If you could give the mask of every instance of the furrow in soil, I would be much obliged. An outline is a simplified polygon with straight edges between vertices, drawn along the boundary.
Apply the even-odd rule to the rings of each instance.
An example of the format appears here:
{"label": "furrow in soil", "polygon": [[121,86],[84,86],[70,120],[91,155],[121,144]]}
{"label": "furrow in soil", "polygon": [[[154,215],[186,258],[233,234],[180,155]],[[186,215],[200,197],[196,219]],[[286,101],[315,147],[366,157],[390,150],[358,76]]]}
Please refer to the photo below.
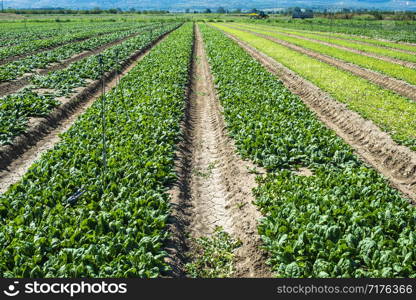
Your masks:
{"label": "furrow in soil", "polygon": [[[253,204],[252,189],[256,186],[255,175],[249,173],[249,169],[254,167],[251,163],[242,160],[238,155],[232,140],[228,135],[222,113],[221,107],[217,98],[204,48],[202,37],[196,26],[193,68],[184,127],[184,142],[180,147],[178,172],[179,182],[178,187],[172,193],[176,221],[182,220],[183,230],[194,238],[210,236],[217,227],[221,227],[234,238],[241,241],[242,245],[237,249],[235,263],[236,271],[234,277],[270,277],[271,273],[265,263],[264,253],[260,250],[261,242],[257,232],[257,222],[261,215]],[[191,242],[187,239],[182,249],[192,247]]]}

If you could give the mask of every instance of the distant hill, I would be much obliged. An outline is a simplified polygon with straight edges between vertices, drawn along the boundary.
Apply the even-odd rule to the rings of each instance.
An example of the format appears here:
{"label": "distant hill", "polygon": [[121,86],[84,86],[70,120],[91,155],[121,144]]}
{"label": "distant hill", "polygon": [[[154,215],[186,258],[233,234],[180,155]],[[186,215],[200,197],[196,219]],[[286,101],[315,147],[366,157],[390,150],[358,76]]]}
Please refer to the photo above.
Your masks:
{"label": "distant hill", "polygon": [[346,1],[320,0],[230,0],[226,1],[214,0],[193,0],[189,1],[183,0],[105,0],[101,1],[89,0],[41,0],[37,1],[27,0],[4,0],[4,7],[21,8],[62,7],[76,9],[87,9],[97,7],[105,9],[112,8],[120,8],[124,9],[133,8],[142,10],[147,9],[165,9],[170,10],[201,9],[209,8],[214,10],[221,6],[227,9],[233,9],[237,8],[246,9],[256,8],[258,9],[291,7],[296,6],[304,7],[329,8],[373,8],[397,10],[416,10],[416,0],[350,0]]}

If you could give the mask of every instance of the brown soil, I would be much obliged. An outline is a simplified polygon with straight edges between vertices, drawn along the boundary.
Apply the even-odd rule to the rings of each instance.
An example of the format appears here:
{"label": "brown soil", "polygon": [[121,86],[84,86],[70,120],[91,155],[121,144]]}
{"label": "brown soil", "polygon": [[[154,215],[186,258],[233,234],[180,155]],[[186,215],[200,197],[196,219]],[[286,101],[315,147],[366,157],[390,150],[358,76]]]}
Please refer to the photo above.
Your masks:
{"label": "brown soil", "polygon": [[329,95],[276,61],[252,47],[229,34],[224,33],[235,41],[253,57],[263,64],[267,69],[278,77],[293,93],[298,95],[311,110],[315,112],[320,120],[329,128],[333,130],[351,146],[362,159],[386,177],[391,183],[396,188],[415,202],[416,198],[416,153],[405,147],[399,145],[392,140],[390,136],[370,121],[366,120],[357,113],[349,110],[346,105],[338,102]]}
{"label": "brown soil", "polygon": [[113,46],[120,44],[128,39],[138,35],[140,33],[136,33],[123,38],[103,45],[90,51],[85,51],[81,53],[77,54],[72,57],[58,63],[55,63],[49,66],[45,69],[37,70],[32,74],[27,74],[20,78],[12,81],[6,82],[0,84],[0,97],[14,93],[26,86],[30,83],[30,79],[32,78],[34,74],[43,75],[47,74],[54,71],[61,70],[68,67],[71,64],[75,62],[101,52]]}
{"label": "brown soil", "polygon": [[304,176],[309,177],[314,175],[313,171],[308,168],[304,167],[302,167],[300,168],[294,172],[296,175],[300,176]]}
{"label": "brown soil", "polygon": [[335,44],[329,42],[325,42],[320,40],[315,39],[306,37],[300,35],[287,33],[279,31],[278,30],[279,34],[285,35],[291,37],[297,38],[302,40],[311,41],[315,43],[346,51],[357,54],[378,59],[389,62],[394,63],[410,68],[416,68],[416,63],[406,61],[390,57],[372,53],[359,50],[348,47]]}
{"label": "brown soil", "polygon": [[353,64],[318,53],[275,38],[270,36],[239,28],[228,26],[236,29],[253,34],[272,41],[288,48],[309,56],[348,72],[366,79],[384,88],[389,89],[399,94],[412,100],[416,101],[416,85],[411,85],[403,81],[366,69],[360,67]]}
{"label": "brown soil", "polygon": [[[32,118],[29,123],[29,127],[26,133],[16,138],[12,145],[8,145],[0,146],[0,193],[5,192],[11,184],[18,182],[32,164],[37,159],[46,151],[52,148],[59,140],[59,134],[66,131],[85,110],[92,105],[95,100],[101,96],[101,90],[102,80],[96,80],[86,87],[78,89],[72,97],[63,99],[61,105],[54,109],[47,118]],[[104,80],[106,90],[110,89],[116,85],[119,77],[123,76],[129,72],[143,57],[149,53],[152,47],[163,40],[170,31],[146,48],[136,52],[127,61],[122,64],[122,70],[120,74],[114,71],[105,75]]]}
{"label": "brown soil", "polygon": [[237,249],[235,264],[237,270],[234,277],[271,277],[271,271],[266,267],[264,254],[260,249],[261,242],[257,232],[257,221],[261,216],[252,203],[254,199],[251,190],[256,186],[255,175],[249,173],[248,168],[254,167],[250,163],[241,159],[238,155],[232,140],[228,136],[220,105],[215,91],[200,32],[196,26],[195,37],[194,56],[189,94],[183,128],[184,139],[179,149],[177,163],[178,183],[171,191],[173,207],[173,221],[181,224],[174,224],[174,241],[168,249],[170,256],[169,261],[175,271],[171,276],[185,276],[183,266],[186,259],[182,252],[192,247],[192,242],[184,238],[188,232],[193,237],[210,236],[218,225],[233,237],[240,240],[243,245]]}

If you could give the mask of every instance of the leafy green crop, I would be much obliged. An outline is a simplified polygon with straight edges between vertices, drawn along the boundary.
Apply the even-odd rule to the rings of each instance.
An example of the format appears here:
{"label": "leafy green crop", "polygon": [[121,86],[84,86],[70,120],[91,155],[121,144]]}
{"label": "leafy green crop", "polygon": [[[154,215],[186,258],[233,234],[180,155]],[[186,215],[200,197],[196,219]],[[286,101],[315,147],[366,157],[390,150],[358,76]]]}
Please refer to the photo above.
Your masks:
{"label": "leafy green crop", "polygon": [[23,93],[11,96],[7,96],[0,100],[0,144],[11,143],[13,138],[17,135],[25,132],[28,116],[33,117],[46,117],[52,108],[58,105],[60,102],[51,96],[40,96],[29,90]]}
{"label": "leafy green crop", "polygon": [[416,84],[416,70],[411,68],[379,59],[370,57],[329,46],[321,44],[317,42],[306,40],[300,38],[288,36],[283,33],[280,33],[273,31],[256,28],[253,31],[271,36],[307,49],[333,57],[377,72],[382,73],[395,78],[403,80],[414,85]]}
{"label": "leafy green crop", "polygon": [[[416,251],[413,246],[416,241],[416,211],[398,191],[390,187],[385,179],[375,171],[364,165],[343,141],[323,125],[298,97],[293,95],[271,74],[235,43],[213,28],[203,25],[201,29],[210,63],[230,134],[235,139],[238,150],[243,157],[251,159],[269,170],[267,176],[258,179],[259,185],[255,190],[256,202],[264,216],[258,229],[270,257],[269,262],[279,277],[416,277]],[[302,166],[312,171],[312,176],[303,176],[295,171]]]}
{"label": "leafy green crop", "polygon": [[[13,138],[26,131],[26,126],[29,117],[33,117],[46,116],[49,111],[61,103],[56,99],[61,95],[68,95],[75,88],[85,85],[87,79],[95,80],[101,78],[102,71],[107,72],[114,70],[123,62],[127,60],[134,52],[145,48],[153,41],[168,31],[178,26],[178,24],[168,24],[161,26],[154,24],[151,31],[142,28],[142,33],[135,37],[129,39],[120,44],[109,48],[101,53],[103,60],[103,68],[100,66],[96,55],[88,57],[70,65],[68,68],[50,73],[44,76],[35,76],[33,79],[33,85],[16,94],[10,95],[0,99],[0,106],[3,110],[0,114],[4,116],[0,124],[0,145],[8,143],[12,143]],[[34,90],[42,88],[50,89],[54,93],[46,95],[39,94]],[[30,101],[38,108],[42,110],[42,115],[29,108]]]}
{"label": "leafy green crop", "polygon": [[[248,26],[241,24],[237,25],[242,26],[249,28],[253,30],[260,29],[275,32],[287,33],[309,38],[342,46],[370,53],[372,53],[399,59],[412,62],[416,62],[416,55],[397,51],[396,50],[378,46],[379,45],[369,45],[355,42],[354,40],[348,40],[332,38],[338,36],[317,34],[318,33],[307,31],[293,30],[271,26],[264,26],[260,25],[252,26]],[[416,46],[412,49],[416,52]],[[391,44],[387,42],[386,46]],[[363,40],[368,42],[368,40],[364,39]],[[392,43],[396,46],[398,44]]]}
{"label": "leafy green crop", "polygon": [[241,244],[241,242],[235,240],[220,227],[217,227],[212,235],[208,237],[201,237],[193,240],[194,249],[192,249],[192,261],[186,264],[186,270],[189,276],[195,278],[225,278],[232,277],[235,271],[234,262],[234,252]]}
{"label": "leafy green crop", "polygon": [[[404,47],[413,47],[409,45],[395,43],[395,41],[416,42],[415,29],[415,24],[411,21],[406,21],[366,20],[348,19],[318,18],[299,20],[301,19],[292,19],[290,16],[285,18],[277,18],[273,20],[278,27],[291,28],[322,32],[326,32],[324,34],[346,36],[352,39],[369,41],[375,44],[387,44],[391,46],[395,45],[399,48]],[[253,23],[265,23],[264,21],[257,20]],[[266,23],[272,23],[268,19]],[[391,41],[389,42],[385,41],[386,39]],[[383,40],[376,40],[378,39],[385,39]]]}
{"label": "leafy green crop", "polygon": [[85,84],[87,79],[95,80],[101,78],[103,72],[108,72],[117,68],[121,62],[126,61],[132,54],[134,52],[144,48],[157,38],[176,27],[180,24],[168,24],[161,27],[157,27],[150,31],[143,30],[143,33],[135,37],[129,39],[118,45],[111,47],[100,53],[102,58],[103,66],[100,65],[96,55],[94,55],[78,61],[72,64],[66,69],[56,71],[44,76],[35,76],[32,81],[35,86],[39,88],[54,89],[60,94],[67,94],[71,92],[73,88],[81,86]]}
{"label": "leafy green crop", "polygon": [[[84,51],[89,51],[111,42],[119,40],[133,34],[142,32],[144,30],[150,27],[142,25],[133,28],[118,30],[112,33],[91,37],[85,40],[80,41],[64,45],[55,49],[35,54],[22,59],[5,64],[0,66],[0,82],[15,79],[26,73],[30,73],[38,69],[43,69],[52,63],[60,62]],[[154,28],[159,25],[155,23],[149,28]]]}
{"label": "leafy green crop", "polygon": [[229,32],[263,52],[284,65],[331,95],[334,99],[347,104],[348,108],[359,113],[363,117],[372,121],[381,128],[391,134],[392,138],[400,144],[411,147],[411,149],[416,150],[416,120],[414,116],[416,113],[416,104],[414,101],[398,95],[391,91],[381,88],[377,85],[371,83],[364,79],[305,55],[292,50],[273,42],[250,33],[240,31],[216,24],[215,26],[219,27],[223,30]]}
{"label": "leafy green crop", "polygon": [[[81,40],[97,35],[105,34],[120,30],[125,30],[138,25],[133,22],[128,25],[124,23],[112,24],[104,24],[100,23],[87,26],[84,25],[77,28],[67,28],[68,24],[63,28],[50,30],[50,34],[46,33],[42,34],[38,32],[35,33],[29,29],[25,29],[26,33],[23,35],[29,38],[26,40],[21,38],[21,34],[17,36],[10,32],[9,35],[14,37],[11,43],[4,43],[9,46],[7,47],[0,48],[0,61],[9,57],[21,55],[28,53],[32,53],[47,48],[54,47]],[[3,31],[1,34],[4,35]]]}
{"label": "leafy green crop", "polygon": [[[179,140],[180,127],[179,123],[183,117],[185,90],[188,81],[193,41],[193,25],[186,24],[174,32],[158,45],[134,68],[121,81],[118,87],[106,94],[107,168],[103,177],[101,130],[101,101],[96,101],[62,137],[61,142],[39,159],[30,169],[21,181],[0,196],[0,277],[157,277],[165,268],[163,243],[167,235],[166,223],[169,211],[166,185],[175,179],[174,164],[175,145]],[[81,188],[86,190],[74,205],[68,204],[68,198]]]}

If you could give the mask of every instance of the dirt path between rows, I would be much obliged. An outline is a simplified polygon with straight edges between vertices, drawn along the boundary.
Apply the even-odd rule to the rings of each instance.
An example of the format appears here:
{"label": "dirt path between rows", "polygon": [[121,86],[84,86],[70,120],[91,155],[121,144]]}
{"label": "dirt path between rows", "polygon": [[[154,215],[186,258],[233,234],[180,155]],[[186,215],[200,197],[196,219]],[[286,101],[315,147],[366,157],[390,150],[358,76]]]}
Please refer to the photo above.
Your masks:
{"label": "dirt path between rows", "polygon": [[295,34],[288,33],[276,30],[275,31],[271,30],[261,30],[266,31],[270,31],[274,32],[290,37],[297,38],[302,40],[309,41],[319,44],[342,50],[361,55],[382,60],[388,62],[398,64],[405,67],[416,69],[416,63],[406,61],[399,59],[381,55],[369,52],[359,50],[344,46],[339,45],[332,43],[319,40]]}
{"label": "dirt path between rows", "polygon": [[236,42],[254,58],[264,65],[268,70],[279,78],[290,91],[299,96],[308,107],[317,114],[318,118],[329,128],[333,130],[350,145],[363,160],[374,168],[388,179],[392,185],[416,203],[416,152],[412,151],[408,148],[400,145],[393,141],[391,137],[372,122],[363,118],[359,114],[348,109],[346,105],[339,102],[334,99],[328,94],[279,63],[244,42],[229,34],[224,32],[225,34]]}
{"label": "dirt path between rows", "polygon": [[[54,145],[60,141],[59,135],[69,129],[79,116],[83,114],[101,95],[102,80],[96,80],[86,87],[78,89],[78,92],[69,99],[64,100],[62,104],[54,110],[48,118],[32,119],[28,132],[23,135],[18,137],[15,144],[0,147],[0,193],[4,193],[13,184],[18,182],[28,170],[31,165],[45,152],[53,148]],[[124,76],[142,60],[151,50],[154,46],[163,41],[170,32],[158,39],[150,46],[135,53],[123,66],[119,75],[114,71],[105,76],[105,90],[109,90],[117,85],[120,78]]]}
{"label": "dirt path between rows", "polygon": [[44,75],[54,71],[61,70],[66,68],[73,63],[83,59],[99,53],[113,46],[120,44],[129,39],[142,33],[136,33],[128,36],[103,45],[99,47],[95,48],[90,51],[84,51],[72,57],[58,63],[51,64],[47,68],[43,69],[36,70],[33,74],[28,74],[18,79],[6,82],[0,84],[0,97],[2,97],[16,92],[30,84],[30,80],[35,74],[40,75]]}
{"label": "dirt path between rows", "polygon": [[201,34],[196,26],[195,37],[194,56],[191,81],[185,120],[183,126],[184,141],[180,146],[177,163],[178,183],[172,190],[173,216],[176,222],[180,221],[181,225],[174,229],[176,240],[168,251],[171,255],[169,262],[174,265],[175,272],[174,276],[186,276],[183,266],[184,262],[183,252],[192,247],[191,242],[186,238],[188,233],[193,238],[211,235],[217,226],[221,227],[234,238],[242,241],[242,246],[237,249],[235,264],[236,270],[235,277],[271,277],[271,273],[265,263],[265,256],[259,247],[261,243],[257,230],[257,221],[261,216],[252,202],[253,201],[252,190],[256,185],[255,179],[256,175],[250,174],[248,168],[254,168],[250,163],[239,158],[232,140],[228,136],[220,105],[216,95],[205,51]]}
{"label": "dirt path between rows", "polygon": [[287,42],[270,36],[231,26],[226,26],[228,27],[252,34],[264,38],[300,53],[308,55],[310,57],[314,58],[348,72],[365,79],[382,87],[393,91],[409,99],[416,101],[416,86],[400,80],[366,69],[360,67],[356,65],[331,57],[309,50]]}

